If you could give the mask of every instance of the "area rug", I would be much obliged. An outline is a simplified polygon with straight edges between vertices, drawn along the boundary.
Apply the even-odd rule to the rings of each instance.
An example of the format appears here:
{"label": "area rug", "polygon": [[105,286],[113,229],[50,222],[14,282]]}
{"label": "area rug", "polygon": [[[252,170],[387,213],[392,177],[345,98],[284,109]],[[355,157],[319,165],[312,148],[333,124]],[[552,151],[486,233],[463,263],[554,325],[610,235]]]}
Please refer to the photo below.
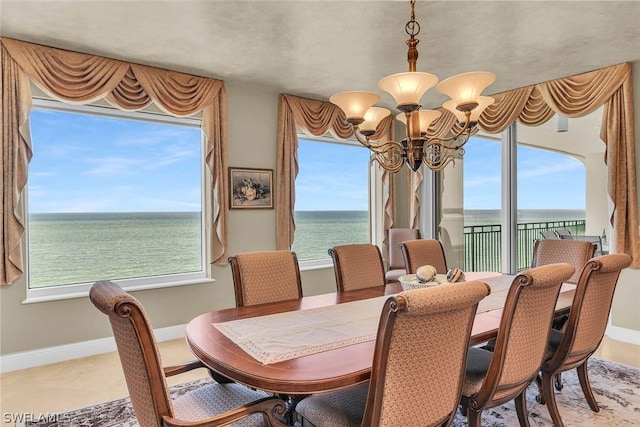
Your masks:
{"label": "area rug", "polygon": [[[575,371],[565,372],[562,376],[564,387],[562,391],[556,393],[558,407],[565,425],[569,427],[574,426],[586,427],[640,426],[640,369],[638,369],[591,357],[589,364],[590,382],[600,408],[599,414],[592,412],[583,396]],[[129,398],[124,398],[88,407],[57,414],[56,420],[26,423],[28,427],[138,427]],[[483,413],[482,427],[504,427],[519,426],[514,403],[509,403]],[[536,402],[535,398],[538,393],[537,386],[531,385],[527,392],[527,402],[531,426],[553,426],[546,407]],[[170,391],[173,398],[206,384],[210,380],[204,379],[171,387]],[[453,425],[457,427],[467,427],[466,419],[458,414]]]}

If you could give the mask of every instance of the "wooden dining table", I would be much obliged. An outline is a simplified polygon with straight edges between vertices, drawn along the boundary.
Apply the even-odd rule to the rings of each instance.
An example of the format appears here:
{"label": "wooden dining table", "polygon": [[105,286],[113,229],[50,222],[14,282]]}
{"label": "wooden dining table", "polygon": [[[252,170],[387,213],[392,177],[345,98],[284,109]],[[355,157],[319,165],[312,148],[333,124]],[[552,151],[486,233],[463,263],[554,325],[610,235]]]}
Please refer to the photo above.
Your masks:
{"label": "wooden dining table", "polygon": [[[374,350],[375,338],[362,342],[272,363],[263,363],[252,356],[215,326],[243,319],[255,318],[259,323],[272,315],[297,311],[312,312],[316,309],[362,300],[394,295],[402,291],[400,283],[339,293],[333,293],[304,297],[300,299],[212,311],[201,315],[189,322],[186,329],[186,342],[195,356],[216,373],[234,381],[260,390],[287,395],[305,395],[339,389],[367,381],[370,376]],[[481,309],[482,300],[473,325],[470,345],[480,344],[496,336],[502,313],[502,306],[514,276],[483,272],[479,273],[467,273],[467,281],[479,280],[488,284],[492,289],[491,295],[486,298],[493,298],[492,305]],[[574,292],[574,285],[564,285],[557,302],[556,315],[568,314]]]}

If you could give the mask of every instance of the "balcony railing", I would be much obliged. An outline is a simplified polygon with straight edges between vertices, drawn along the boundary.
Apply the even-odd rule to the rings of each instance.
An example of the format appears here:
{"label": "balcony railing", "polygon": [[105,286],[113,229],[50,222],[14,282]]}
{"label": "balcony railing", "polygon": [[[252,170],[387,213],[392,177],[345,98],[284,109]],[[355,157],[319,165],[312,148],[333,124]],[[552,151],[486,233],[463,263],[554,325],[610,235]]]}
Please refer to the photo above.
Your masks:
{"label": "balcony railing", "polygon": [[[501,225],[464,226],[464,271],[501,271]],[[517,245],[518,249],[517,260],[518,271],[530,268],[533,251],[534,241],[542,237],[541,231],[563,229],[569,230],[574,235],[585,235],[585,220],[567,220],[560,221],[521,223],[517,224]]]}

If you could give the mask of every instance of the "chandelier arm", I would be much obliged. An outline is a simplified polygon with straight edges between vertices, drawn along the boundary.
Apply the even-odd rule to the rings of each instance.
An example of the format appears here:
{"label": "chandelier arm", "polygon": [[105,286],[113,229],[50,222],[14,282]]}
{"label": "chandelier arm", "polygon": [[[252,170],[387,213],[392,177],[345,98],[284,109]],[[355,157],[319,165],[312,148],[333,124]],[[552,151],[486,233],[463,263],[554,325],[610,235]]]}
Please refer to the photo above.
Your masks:
{"label": "chandelier arm", "polygon": [[403,167],[405,159],[405,153],[401,145],[394,141],[389,141],[382,144],[378,144],[374,147],[371,148],[371,155],[372,161],[375,160],[384,169],[392,173],[397,172]]}
{"label": "chandelier arm", "polygon": [[448,164],[453,162],[455,165],[455,155],[457,151],[461,157],[463,155],[465,150],[459,147],[455,148],[436,142],[431,141],[430,143],[424,146],[422,154],[422,161],[430,170],[439,171],[445,169]]}
{"label": "chandelier arm", "polygon": [[355,135],[356,139],[359,143],[367,148],[370,148],[372,144],[369,140],[369,137],[365,138],[360,134],[359,129],[357,125],[353,125],[354,137]]}
{"label": "chandelier arm", "polygon": [[[450,137],[439,136],[433,137],[426,137],[426,141],[430,143],[437,144],[441,146],[445,146],[452,149],[460,149],[468,141],[469,137],[477,132],[477,128],[473,126],[470,120],[470,112],[465,112],[466,119],[464,125]],[[453,146],[448,146],[444,144],[446,143],[456,141],[462,137],[463,138],[461,144]],[[408,135],[407,139],[411,139]]]}

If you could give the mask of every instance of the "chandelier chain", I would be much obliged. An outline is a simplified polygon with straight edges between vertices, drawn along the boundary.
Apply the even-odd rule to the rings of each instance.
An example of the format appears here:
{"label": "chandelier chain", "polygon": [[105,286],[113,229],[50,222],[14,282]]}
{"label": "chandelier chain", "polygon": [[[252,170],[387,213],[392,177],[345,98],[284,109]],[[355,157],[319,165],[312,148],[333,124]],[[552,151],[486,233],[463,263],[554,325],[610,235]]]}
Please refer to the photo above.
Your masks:
{"label": "chandelier chain", "polygon": [[415,4],[415,0],[411,0],[411,7],[410,20],[405,26],[405,31],[412,39],[419,34],[420,30],[420,25],[415,19],[415,13],[414,8]]}

